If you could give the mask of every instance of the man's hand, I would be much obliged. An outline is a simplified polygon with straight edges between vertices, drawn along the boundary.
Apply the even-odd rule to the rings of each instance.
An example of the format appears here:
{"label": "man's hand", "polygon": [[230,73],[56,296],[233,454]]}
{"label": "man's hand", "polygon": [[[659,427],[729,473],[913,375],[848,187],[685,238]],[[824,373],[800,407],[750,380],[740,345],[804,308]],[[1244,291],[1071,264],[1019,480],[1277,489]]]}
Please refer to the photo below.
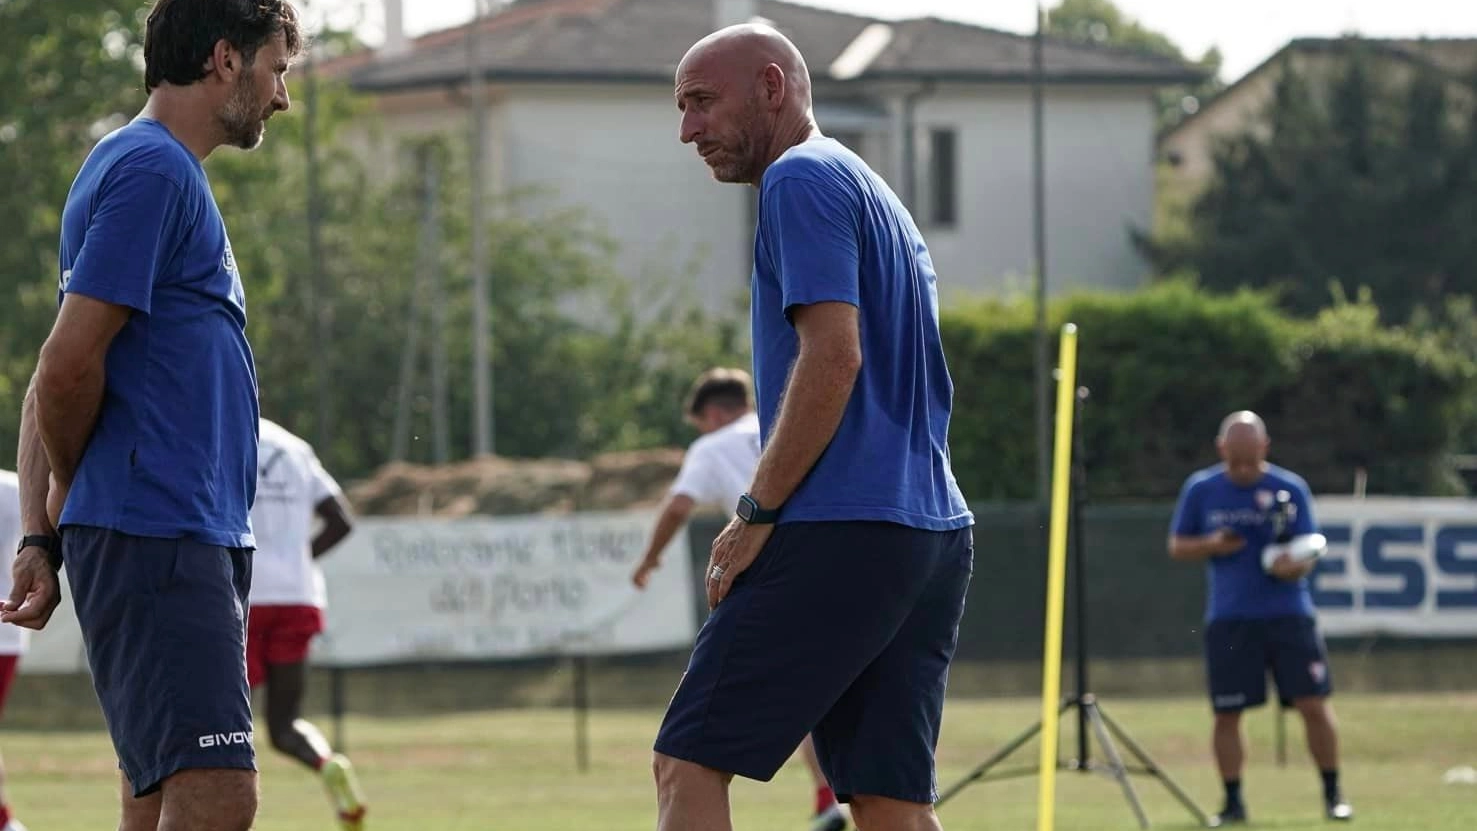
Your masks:
{"label": "man's hand", "polygon": [[1244,538],[1227,528],[1221,528],[1206,537],[1210,556],[1225,556],[1239,551],[1245,544]]}
{"label": "man's hand", "polygon": [[1290,582],[1294,582],[1310,574],[1316,565],[1316,559],[1308,559],[1301,563],[1295,563],[1288,554],[1284,553],[1279,555],[1270,568],[1270,573],[1279,579]]}
{"label": "man's hand", "polygon": [[60,517],[69,493],[70,483],[63,485],[59,482],[53,472],[49,477],[49,484],[46,505],[47,516],[52,528],[60,528]]}
{"label": "man's hand", "polygon": [[[735,579],[752,565],[773,531],[774,526],[767,524],[751,524],[735,517],[715,539],[707,572],[705,576],[709,609],[713,610],[727,595]],[[715,578],[714,568],[722,571]]]}
{"label": "man's hand", "polygon": [[60,583],[57,573],[51,569],[45,549],[34,547],[23,549],[17,556],[12,568],[13,588],[9,599],[0,605],[0,622],[13,624],[29,629],[40,630],[45,627],[60,601]]}
{"label": "man's hand", "polygon": [[659,568],[661,564],[658,557],[649,556],[644,558],[632,576],[632,581],[636,588],[644,590],[648,583],[651,572]]}

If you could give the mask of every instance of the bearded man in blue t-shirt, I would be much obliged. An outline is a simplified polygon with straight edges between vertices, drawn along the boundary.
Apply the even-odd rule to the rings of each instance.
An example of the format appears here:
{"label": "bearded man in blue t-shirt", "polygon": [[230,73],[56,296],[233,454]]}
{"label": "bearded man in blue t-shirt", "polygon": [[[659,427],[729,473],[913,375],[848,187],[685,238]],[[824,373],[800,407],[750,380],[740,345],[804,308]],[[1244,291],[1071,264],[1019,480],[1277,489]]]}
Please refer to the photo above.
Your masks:
{"label": "bearded man in blue t-shirt", "polygon": [[1216,443],[1222,462],[1192,474],[1184,483],[1172,522],[1168,553],[1176,561],[1207,563],[1208,597],[1204,638],[1209,685],[1214,713],[1213,748],[1225,789],[1225,806],[1216,818],[1218,824],[1244,823],[1248,817],[1241,794],[1241,779],[1246,753],[1240,713],[1266,703],[1266,675],[1272,672],[1281,704],[1295,706],[1304,721],[1309,749],[1322,775],[1326,817],[1336,820],[1351,820],[1354,811],[1341,796],[1338,778],[1338,735],[1331,704],[1332,682],[1325,645],[1318,629],[1308,581],[1317,559],[1296,560],[1284,551],[1268,562],[1263,559],[1268,545],[1318,532],[1312,497],[1306,482],[1296,474],[1266,462],[1270,441],[1263,420],[1253,412],[1241,411],[1224,418]]}
{"label": "bearded man in blue t-shirt", "polygon": [[268,119],[290,107],[285,77],[303,42],[297,13],[287,0],[156,0],[147,19],[143,55],[147,102],[138,117],[100,140],[80,167],[61,215],[57,315],[23,406],[19,460],[24,539],[14,567],[14,590],[0,619],[39,630],[60,601],[57,571],[64,563],[93,681],[119,761],[123,779],[121,831],[244,831],[252,825],[257,803],[253,726],[245,667],[245,615],[255,543],[249,519],[257,477],[258,395],[240,273],[202,161],[221,145],[249,149],[260,145]]}

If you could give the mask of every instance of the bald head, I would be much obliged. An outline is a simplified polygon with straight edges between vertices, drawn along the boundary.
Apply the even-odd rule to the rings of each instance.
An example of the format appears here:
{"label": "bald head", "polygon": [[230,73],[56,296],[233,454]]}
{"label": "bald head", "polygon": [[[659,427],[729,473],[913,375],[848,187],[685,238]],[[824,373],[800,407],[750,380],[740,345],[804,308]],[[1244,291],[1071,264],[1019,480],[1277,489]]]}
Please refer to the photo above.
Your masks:
{"label": "bald head", "polygon": [[730,26],[710,34],[691,46],[678,65],[675,81],[675,99],[682,114],[680,141],[694,144],[719,181],[757,184],[767,166],[788,148],[809,138],[816,130],[812,114],[811,81],[804,57],[790,40],[769,25],[749,23]]}
{"label": "bald head", "polygon": [[1243,437],[1264,441],[1269,437],[1262,418],[1252,411],[1244,410],[1235,412],[1229,415],[1222,421],[1218,434],[1219,440],[1225,441],[1234,434],[1238,438]]}
{"label": "bald head", "polygon": [[789,39],[771,26],[753,22],[726,27],[701,39],[689,49],[678,66],[677,82],[680,87],[685,72],[697,67],[754,79],[757,84],[768,67],[773,66],[783,74],[787,95],[805,110],[811,108],[811,83],[807,66],[801,53]]}
{"label": "bald head", "polygon": [[1260,416],[1250,411],[1238,411],[1229,415],[1222,421],[1216,443],[1221,457],[1227,466],[1233,480],[1253,481],[1260,477],[1267,455],[1270,442],[1266,427]]}

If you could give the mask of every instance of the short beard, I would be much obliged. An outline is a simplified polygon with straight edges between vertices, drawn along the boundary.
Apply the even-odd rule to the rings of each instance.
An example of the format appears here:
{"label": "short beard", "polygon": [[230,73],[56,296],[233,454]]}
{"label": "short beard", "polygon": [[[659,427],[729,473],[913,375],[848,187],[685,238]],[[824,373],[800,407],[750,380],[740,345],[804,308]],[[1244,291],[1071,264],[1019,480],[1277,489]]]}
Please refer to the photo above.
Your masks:
{"label": "short beard", "polygon": [[245,150],[253,150],[261,144],[264,133],[264,120],[260,111],[254,107],[247,75],[243,74],[239,79],[218,116],[226,136],[226,144]]}
{"label": "short beard", "polygon": [[723,162],[712,168],[714,177],[718,182],[751,184],[756,182],[759,165],[758,154],[756,148],[757,129],[760,119],[759,103],[757,97],[751,97],[746,103],[742,120],[737,129],[738,140],[733,150],[732,160]]}

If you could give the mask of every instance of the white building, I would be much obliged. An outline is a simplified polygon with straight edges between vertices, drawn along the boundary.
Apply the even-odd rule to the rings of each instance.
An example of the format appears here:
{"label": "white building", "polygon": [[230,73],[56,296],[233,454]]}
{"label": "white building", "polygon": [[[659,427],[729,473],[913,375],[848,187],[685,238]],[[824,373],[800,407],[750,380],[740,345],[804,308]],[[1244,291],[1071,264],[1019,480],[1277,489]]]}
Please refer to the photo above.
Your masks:
{"label": "white building", "polygon": [[[787,34],[804,53],[813,76],[816,114],[823,131],[848,143],[873,165],[910,205],[929,242],[945,293],[1028,290],[1034,269],[1032,225],[1031,37],[931,18],[889,22],[770,0],[517,0],[482,22],[479,49],[487,108],[488,186],[496,192],[534,186],[550,189],[559,202],[591,210],[621,246],[622,270],[639,281],[650,268],[672,270],[696,262],[700,296],[722,305],[748,285],[753,225],[753,189],[715,183],[693,149],[680,144],[672,88],[675,65],[689,45],[719,25],[761,16]],[[1053,291],[1079,287],[1130,288],[1148,275],[1130,240],[1130,230],[1150,226],[1154,197],[1154,88],[1197,78],[1196,70],[1177,62],[1124,50],[1047,40],[1044,51],[1046,86],[1045,133],[1048,273]],[[390,37],[381,53],[350,56],[324,68],[374,97],[383,123],[375,164],[391,165],[395,139],[432,130],[468,134],[468,27],[407,39],[396,34],[392,9]]]}

